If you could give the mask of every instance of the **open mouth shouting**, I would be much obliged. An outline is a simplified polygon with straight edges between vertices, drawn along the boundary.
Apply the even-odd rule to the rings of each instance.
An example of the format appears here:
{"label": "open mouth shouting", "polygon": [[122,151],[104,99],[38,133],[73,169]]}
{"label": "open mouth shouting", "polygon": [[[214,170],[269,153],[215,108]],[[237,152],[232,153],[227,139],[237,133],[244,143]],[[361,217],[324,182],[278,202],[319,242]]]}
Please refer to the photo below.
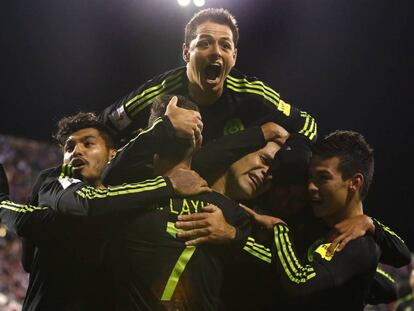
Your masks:
{"label": "open mouth shouting", "polygon": [[222,72],[222,68],[221,64],[216,64],[218,63],[214,64],[209,64],[206,66],[204,71],[207,83],[212,84],[216,84],[220,81],[220,77]]}
{"label": "open mouth shouting", "polygon": [[85,167],[86,163],[86,161],[80,158],[73,158],[70,162],[70,163],[73,167],[76,171],[80,170]]}

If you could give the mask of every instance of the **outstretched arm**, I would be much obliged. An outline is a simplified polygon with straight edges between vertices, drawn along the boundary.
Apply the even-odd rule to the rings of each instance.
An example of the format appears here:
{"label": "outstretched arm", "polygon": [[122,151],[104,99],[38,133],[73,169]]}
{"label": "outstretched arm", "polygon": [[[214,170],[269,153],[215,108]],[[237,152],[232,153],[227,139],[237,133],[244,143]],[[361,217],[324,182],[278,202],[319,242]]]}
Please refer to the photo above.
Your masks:
{"label": "outstretched arm", "polygon": [[332,243],[329,252],[333,253],[333,250],[342,251],[349,242],[367,234],[372,235],[379,246],[381,250],[381,254],[380,262],[396,267],[400,267],[409,264],[411,260],[411,255],[409,249],[401,238],[389,228],[385,226],[378,221],[366,215],[358,215],[360,216],[353,217],[336,224],[329,238]]}
{"label": "outstretched arm", "polygon": [[285,225],[281,224],[277,224],[274,228],[274,239],[273,252],[275,259],[275,267],[277,272],[278,278],[284,288],[293,296],[300,296],[321,293],[326,290],[334,288],[342,285],[354,278],[365,274],[374,276],[375,269],[377,265],[379,256],[379,251],[373,240],[369,237],[360,238],[352,242],[342,252],[326,253],[330,243],[322,244],[312,253],[313,261],[309,262],[301,261],[295,250],[289,228]]}
{"label": "outstretched arm", "polygon": [[175,171],[168,177],[159,176],[151,179],[136,183],[126,183],[116,186],[109,186],[105,188],[97,188],[87,185],[79,180],[73,178],[73,171],[69,165],[62,166],[62,173],[57,177],[51,177],[45,181],[39,192],[39,205],[51,206],[55,210],[64,215],[81,216],[90,216],[114,214],[120,212],[140,210],[148,202],[153,202],[165,198],[173,197],[177,194],[182,195],[191,195],[203,192],[207,192],[211,191],[207,184],[198,174],[193,171],[184,169]]}
{"label": "outstretched arm", "polygon": [[0,163],[0,221],[7,225],[8,229],[14,231],[20,236],[44,236],[46,231],[47,230],[38,230],[46,224],[55,222],[57,214],[47,207],[40,207],[27,204],[18,204],[10,200],[9,195],[9,189],[7,176],[2,165]]}
{"label": "outstretched arm", "polygon": [[73,170],[66,165],[55,169],[46,177],[38,192],[38,206],[27,204],[18,204],[9,200],[6,191],[7,180],[3,171],[1,182],[3,186],[0,195],[2,199],[0,207],[0,216],[3,222],[20,236],[35,239],[52,239],[64,235],[69,235],[70,230],[63,229],[66,223],[70,226],[76,220],[72,216],[94,216],[115,214],[126,211],[142,210],[145,202],[153,202],[161,198],[173,197],[176,192],[186,195],[190,195],[196,192],[210,191],[205,181],[194,172],[189,170],[181,170],[172,174],[170,178],[160,176],[156,178],[139,183],[127,184],[105,188],[95,188],[87,185],[73,177]]}

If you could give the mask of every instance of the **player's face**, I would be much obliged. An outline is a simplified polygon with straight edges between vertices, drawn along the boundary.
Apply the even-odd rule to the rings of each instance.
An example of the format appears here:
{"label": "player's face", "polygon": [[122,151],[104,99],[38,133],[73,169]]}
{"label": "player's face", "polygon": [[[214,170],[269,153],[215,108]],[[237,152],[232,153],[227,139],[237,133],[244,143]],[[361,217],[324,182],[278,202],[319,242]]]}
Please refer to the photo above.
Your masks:
{"label": "player's face", "polygon": [[279,145],[273,142],[268,142],[265,147],[255,152],[249,154],[232,164],[229,169],[228,174],[228,178],[226,191],[228,196],[235,200],[251,199],[261,194],[269,188],[271,179],[267,174],[270,164],[276,153],[280,149]]}
{"label": "player's face", "polygon": [[349,190],[351,179],[343,180],[342,173],[337,169],[340,162],[340,158],[336,157],[325,159],[318,156],[314,156],[311,161],[310,168],[310,178],[308,186],[311,202],[315,216],[323,218],[331,218],[341,214],[347,205],[349,197]]}
{"label": "player's face", "polygon": [[234,45],[232,30],[227,26],[209,21],[200,24],[197,28],[195,38],[191,41],[189,46],[183,45],[183,53],[184,59],[187,63],[187,73],[190,83],[197,86],[201,91],[221,95],[226,77],[235,64],[237,51]]}
{"label": "player's face", "polygon": [[114,149],[108,148],[104,139],[98,130],[94,128],[85,128],[72,133],[68,138],[64,147],[64,164],[70,164],[74,167],[76,172],[80,174],[87,183],[94,186],[101,186],[101,175],[108,162],[114,154]]}

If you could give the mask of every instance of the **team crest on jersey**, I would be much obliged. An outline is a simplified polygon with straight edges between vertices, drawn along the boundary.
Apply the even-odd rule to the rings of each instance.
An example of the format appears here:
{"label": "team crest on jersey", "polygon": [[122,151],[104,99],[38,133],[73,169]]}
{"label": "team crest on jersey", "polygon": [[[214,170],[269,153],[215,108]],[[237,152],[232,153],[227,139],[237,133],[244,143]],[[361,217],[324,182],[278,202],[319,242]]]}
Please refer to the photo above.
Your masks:
{"label": "team crest on jersey", "polygon": [[331,254],[327,254],[327,251],[331,244],[332,243],[325,243],[327,244],[322,244],[314,251],[319,254],[320,254],[321,258],[322,258],[328,261],[331,261],[335,253],[335,251]]}
{"label": "team crest on jersey", "polygon": [[314,258],[314,253],[317,248],[322,244],[323,244],[324,240],[325,239],[318,239],[308,247],[307,254],[307,258],[309,262],[313,262]]}
{"label": "team crest on jersey", "polygon": [[241,120],[237,118],[235,118],[227,121],[224,128],[224,135],[233,134],[244,130],[245,128]]}

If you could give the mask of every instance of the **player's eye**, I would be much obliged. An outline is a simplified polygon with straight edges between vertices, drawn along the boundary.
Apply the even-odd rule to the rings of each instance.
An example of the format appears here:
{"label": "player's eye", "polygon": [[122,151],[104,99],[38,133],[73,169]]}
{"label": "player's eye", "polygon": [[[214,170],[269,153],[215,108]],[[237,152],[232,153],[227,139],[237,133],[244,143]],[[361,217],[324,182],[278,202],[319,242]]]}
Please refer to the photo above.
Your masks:
{"label": "player's eye", "polygon": [[269,166],[271,163],[271,159],[268,157],[263,155],[261,156],[260,157],[263,164]]}
{"label": "player's eye", "polygon": [[64,152],[72,152],[74,148],[74,144],[68,143],[66,144],[65,144],[64,148]]}
{"label": "player's eye", "polygon": [[204,48],[205,48],[209,46],[209,42],[206,40],[200,40],[199,42],[198,40],[197,47]]}
{"label": "player's eye", "polygon": [[232,48],[230,47],[232,47],[230,43],[226,42],[225,42],[221,44],[223,49],[228,50]]}

